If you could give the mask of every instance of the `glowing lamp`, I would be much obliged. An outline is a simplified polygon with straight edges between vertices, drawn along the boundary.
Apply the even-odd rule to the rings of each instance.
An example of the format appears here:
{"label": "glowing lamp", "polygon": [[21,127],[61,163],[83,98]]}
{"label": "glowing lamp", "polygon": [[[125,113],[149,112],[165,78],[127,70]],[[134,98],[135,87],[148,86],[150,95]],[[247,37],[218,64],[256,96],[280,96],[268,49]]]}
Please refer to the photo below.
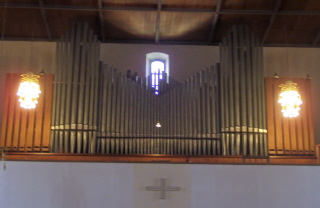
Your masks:
{"label": "glowing lamp", "polygon": [[22,74],[21,77],[22,77],[21,80],[17,94],[19,97],[20,106],[23,108],[28,109],[34,109],[36,106],[38,102],[37,100],[39,96],[40,92],[41,94],[39,83],[38,85],[38,80],[39,76],[37,75],[35,75],[31,72],[26,73],[28,74]]}
{"label": "glowing lamp", "polygon": [[281,112],[282,112],[284,117],[290,117],[288,118],[297,117],[299,114],[300,106],[302,103],[301,97],[298,91],[298,87],[296,83],[294,83],[291,81],[286,81],[286,83],[284,84],[279,85],[279,86],[281,89],[279,97],[278,103],[280,103],[282,108]]}

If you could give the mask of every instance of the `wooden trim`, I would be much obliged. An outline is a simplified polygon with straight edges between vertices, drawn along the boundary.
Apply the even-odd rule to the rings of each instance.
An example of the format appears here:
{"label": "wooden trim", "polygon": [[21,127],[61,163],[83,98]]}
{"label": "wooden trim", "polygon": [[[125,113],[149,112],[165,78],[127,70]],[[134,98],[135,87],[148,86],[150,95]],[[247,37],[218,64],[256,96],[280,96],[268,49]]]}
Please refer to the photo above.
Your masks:
{"label": "wooden trim", "polygon": [[320,164],[320,144],[316,144],[315,147],[316,151],[317,163]]}
{"label": "wooden trim", "polygon": [[123,155],[101,154],[81,154],[59,153],[7,153],[5,159],[8,161],[31,161],[54,162],[115,162],[138,163],[176,163],[209,164],[254,164],[277,165],[317,165],[317,157],[313,156],[248,156],[199,156],[169,155],[147,155],[143,154],[139,155]]}

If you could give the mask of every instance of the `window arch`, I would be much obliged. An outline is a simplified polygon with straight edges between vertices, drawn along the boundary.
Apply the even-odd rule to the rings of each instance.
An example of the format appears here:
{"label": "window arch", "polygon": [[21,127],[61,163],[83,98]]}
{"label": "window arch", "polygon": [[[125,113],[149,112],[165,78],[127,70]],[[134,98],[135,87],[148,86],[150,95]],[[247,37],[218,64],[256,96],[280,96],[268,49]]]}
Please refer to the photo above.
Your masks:
{"label": "window arch", "polygon": [[169,78],[168,80],[169,74],[169,55],[164,53],[158,52],[154,52],[146,54],[146,78],[150,78],[149,87],[153,88],[155,90],[155,94],[159,94],[159,80],[163,79],[162,74],[163,72],[166,73],[166,77],[167,77],[166,81],[168,84]]}

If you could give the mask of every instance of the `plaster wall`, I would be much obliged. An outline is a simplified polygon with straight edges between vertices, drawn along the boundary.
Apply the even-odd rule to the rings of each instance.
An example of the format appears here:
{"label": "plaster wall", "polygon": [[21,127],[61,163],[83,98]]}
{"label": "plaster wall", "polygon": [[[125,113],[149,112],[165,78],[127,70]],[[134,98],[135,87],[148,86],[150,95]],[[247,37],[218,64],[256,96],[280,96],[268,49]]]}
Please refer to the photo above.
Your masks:
{"label": "plaster wall", "polygon": [[[320,166],[312,166],[232,165],[170,164],[88,163],[54,162],[7,162],[7,167],[3,170],[3,162],[0,162],[0,207],[13,208],[21,207],[26,208],[133,208],[231,208],[235,207],[240,208],[252,207],[257,208],[279,208],[320,207],[320,200],[318,194],[320,190]],[[181,191],[169,191],[165,193],[165,199],[159,199],[159,191],[145,191],[145,187],[159,185],[160,178],[165,178],[167,186],[179,186]]]}

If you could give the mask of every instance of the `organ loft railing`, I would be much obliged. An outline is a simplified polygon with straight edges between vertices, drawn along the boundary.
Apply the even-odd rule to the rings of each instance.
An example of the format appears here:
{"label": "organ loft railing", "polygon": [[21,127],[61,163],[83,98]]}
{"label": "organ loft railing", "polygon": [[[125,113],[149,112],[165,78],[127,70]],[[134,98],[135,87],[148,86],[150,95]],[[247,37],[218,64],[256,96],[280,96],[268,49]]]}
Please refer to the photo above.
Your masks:
{"label": "organ loft railing", "polygon": [[[265,158],[271,155],[296,155],[315,156],[310,95],[310,80],[299,79],[305,104],[301,112],[301,118],[295,121],[288,121],[279,117],[276,100],[279,80],[270,81],[272,78],[266,78],[266,86],[264,82],[262,60],[262,49],[258,41],[246,26],[234,26],[220,45],[221,64],[202,70],[181,84],[163,74],[164,79],[159,81],[159,92],[157,96],[151,86],[151,77],[140,78],[135,74],[124,74],[99,62],[99,42],[87,24],[77,23],[61,39],[57,44],[57,69],[55,75],[43,75],[40,80],[42,92],[37,108],[31,112],[19,108],[15,96],[19,74],[8,74],[6,78],[6,91],[1,132],[0,147],[5,147],[7,152],[36,152],[132,155],[143,154],[181,155],[242,156],[247,157],[256,156]],[[155,126],[161,124],[160,128]]]}

